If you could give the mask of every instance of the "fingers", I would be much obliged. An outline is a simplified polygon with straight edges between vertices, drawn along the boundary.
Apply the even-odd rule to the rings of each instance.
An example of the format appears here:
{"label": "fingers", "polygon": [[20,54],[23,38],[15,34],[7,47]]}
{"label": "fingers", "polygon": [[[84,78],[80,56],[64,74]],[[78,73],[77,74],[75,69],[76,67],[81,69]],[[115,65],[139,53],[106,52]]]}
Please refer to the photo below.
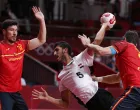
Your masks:
{"label": "fingers", "polygon": [[81,38],[83,36],[79,35],[78,34],[78,38]]}
{"label": "fingers", "polygon": [[34,100],[35,99],[39,99],[39,95],[32,94]]}
{"label": "fingers", "polygon": [[41,89],[44,93],[45,92],[47,91],[45,89],[41,87]]}
{"label": "fingers", "polygon": [[32,99],[38,99],[40,98],[35,98],[35,97]]}
{"label": "fingers", "polygon": [[39,90],[34,89],[32,92],[32,93],[37,94],[42,93],[38,91]]}
{"label": "fingers", "polygon": [[86,38],[88,37],[84,34],[82,35]]}
{"label": "fingers", "polygon": [[40,12],[41,11],[39,7],[33,6],[32,9],[34,13]]}
{"label": "fingers", "polygon": [[78,35],[78,38],[83,38],[81,37],[86,38],[88,37],[84,34],[82,35]]}
{"label": "fingers", "polygon": [[34,89],[32,92],[32,96],[34,96],[33,100],[34,99],[39,99],[39,95],[41,95],[43,93],[38,91],[39,90]]}
{"label": "fingers", "polygon": [[33,91],[32,92],[33,99],[39,99],[39,94]]}

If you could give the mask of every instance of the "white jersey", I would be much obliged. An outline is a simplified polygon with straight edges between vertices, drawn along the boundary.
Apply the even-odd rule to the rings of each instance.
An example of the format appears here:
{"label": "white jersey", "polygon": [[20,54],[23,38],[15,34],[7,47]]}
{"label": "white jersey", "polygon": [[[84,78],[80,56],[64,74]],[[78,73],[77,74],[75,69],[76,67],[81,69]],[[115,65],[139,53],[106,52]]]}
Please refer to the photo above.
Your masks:
{"label": "white jersey", "polygon": [[59,88],[60,92],[61,92],[67,89],[69,90],[84,102],[85,105],[96,93],[98,89],[98,83],[94,81],[93,82],[90,74],[90,70],[88,66],[92,66],[93,64],[93,62],[94,56],[90,56],[87,52],[87,49],[85,50],[78,55],[72,58],[74,59],[70,62],[70,63],[65,66],[63,66],[63,70],[59,73],[58,78],[60,79],[59,84]]}

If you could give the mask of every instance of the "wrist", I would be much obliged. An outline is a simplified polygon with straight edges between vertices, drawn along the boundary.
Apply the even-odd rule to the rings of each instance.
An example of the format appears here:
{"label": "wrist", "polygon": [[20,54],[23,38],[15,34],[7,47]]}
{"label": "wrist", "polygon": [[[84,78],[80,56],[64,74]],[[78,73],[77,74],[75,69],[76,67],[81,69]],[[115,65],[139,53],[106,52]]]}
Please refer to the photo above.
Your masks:
{"label": "wrist", "polygon": [[97,77],[97,81],[100,82],[104,81],[103,80],[103,77]]}
{"label": "wrist", "polygon": [[48,102],[51,102],[51,98],[52,97],[48,96],[44,99]]}
{"label": "wrist", "polygon": [[110,28],[108,24],[107,23],[103,23],[103,25],[102,25],[105,30],[109,30]]}
{"label": "wrist", "polygon": [[39,19],[39,22],[45,22],[45,19]]}

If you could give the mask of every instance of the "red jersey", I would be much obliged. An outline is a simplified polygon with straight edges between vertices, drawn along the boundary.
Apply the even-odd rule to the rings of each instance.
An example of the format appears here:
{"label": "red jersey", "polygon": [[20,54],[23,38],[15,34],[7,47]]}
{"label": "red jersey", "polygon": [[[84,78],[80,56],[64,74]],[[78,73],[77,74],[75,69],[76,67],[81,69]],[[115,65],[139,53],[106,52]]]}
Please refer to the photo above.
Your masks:
{"label": "red jersey", "polygon": [[14,43],[14,45],[10,45],[6,43],[5,44],[2,40],[2,42],[0,42],[0,91],[3,92],[16,92],[20,90],[21,90],[21,80],[22,70],[24,54],[27,49],[28,40],[19,40]]}
{"label": "red jersey", "polygon": [[121,78],[123,83],[124,89],[130,86],[133,86],[140,87],[140,53],[139,51],[134,44],[130,43],[129,43],[126,41],[121,41],[116,43],[112,46],[115,47],[116,51],[117,51],[116,58],[116,64],[120,73]]}

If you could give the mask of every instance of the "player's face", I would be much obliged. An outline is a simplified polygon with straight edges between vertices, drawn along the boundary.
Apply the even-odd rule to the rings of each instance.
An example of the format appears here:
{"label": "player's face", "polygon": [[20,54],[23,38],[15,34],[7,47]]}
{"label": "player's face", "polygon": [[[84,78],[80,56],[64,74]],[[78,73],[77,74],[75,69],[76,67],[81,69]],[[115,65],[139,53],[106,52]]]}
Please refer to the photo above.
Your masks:
{"label": "player's face", "polygon": [[63,50],[65,49],[61,48],[63,47],[57,46],[56,47],[54,50],[54,56],[56,57],[57,61],[59,61],[63,62],[64,57],[64,53]]}
{"label": "player's face", "polygon": [[16,41],[18,28],[17,25],[12,25],[14,26],[10,26],[6,29],[3,29],[3,34],[5,38],[6,41],[10,43],[14,43]]}

